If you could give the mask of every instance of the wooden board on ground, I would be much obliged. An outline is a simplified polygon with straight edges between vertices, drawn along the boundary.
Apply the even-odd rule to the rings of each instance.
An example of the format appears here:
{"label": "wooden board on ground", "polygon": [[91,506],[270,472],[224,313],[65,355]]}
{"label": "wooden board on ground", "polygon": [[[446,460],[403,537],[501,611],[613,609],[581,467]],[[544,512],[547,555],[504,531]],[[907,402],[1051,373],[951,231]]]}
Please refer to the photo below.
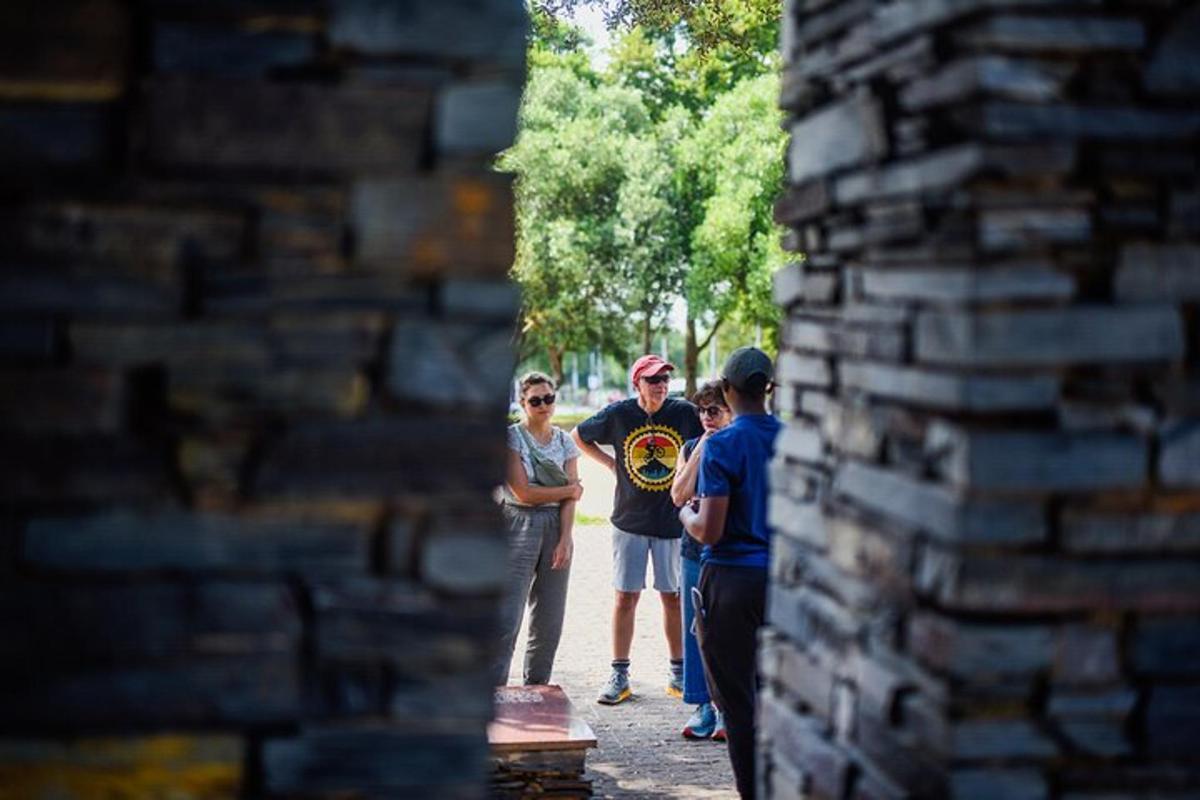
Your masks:
{"label": "wooden board on ground", "polygon": [[560,685],[501,687],[495,690],[495,717],[488,729],[489,744],[493,753],[533,752],[559,750],[580,750],[597,747],[595,736],[587,722],[575,714],[573,707]]}

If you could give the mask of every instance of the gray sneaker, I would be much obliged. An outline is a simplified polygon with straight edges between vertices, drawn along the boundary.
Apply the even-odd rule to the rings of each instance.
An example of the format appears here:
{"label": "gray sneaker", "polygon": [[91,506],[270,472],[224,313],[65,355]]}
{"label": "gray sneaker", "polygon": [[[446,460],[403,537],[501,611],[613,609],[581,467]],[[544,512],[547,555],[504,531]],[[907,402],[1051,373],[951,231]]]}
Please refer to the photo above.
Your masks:
{"label": "gray sneaker", "polygon": [[627,673],[618,670],[614,670],[597,700],[598,703],[608,705],[617,705],[632,696]]}

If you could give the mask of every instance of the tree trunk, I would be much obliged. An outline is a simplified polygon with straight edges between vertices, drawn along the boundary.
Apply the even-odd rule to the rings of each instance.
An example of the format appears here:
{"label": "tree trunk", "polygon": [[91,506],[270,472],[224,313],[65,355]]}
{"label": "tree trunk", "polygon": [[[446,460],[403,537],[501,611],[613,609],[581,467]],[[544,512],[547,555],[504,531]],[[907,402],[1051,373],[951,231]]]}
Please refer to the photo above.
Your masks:
{"label": "tree trunk", "polygon": [[685,348],[685,368],[687,372],[687,393],[689,397],[696,391],[697,385],[698,362],[701,353],[710,345],[723,322],[724,317],[718,317],[713,326],[702,341],[697,342],[696,333],[696,321],[688,314]]}
{"label": "tree trunk", "polygon": [[685,336],[684,368],[685,374],[685,396],[691,398],[696,391],[697,383],[698,362],[700,350],[698,346],[696,334],[696,322],[689,314],[686,321]]}
{"label": "tree trunk", "polygon": [[639,355],[649,354],[652,350],[652,344],[651,311],[646,309],[642,322],[642,336],[641,351]]}
{"label": "tree trunk", "polygon": [[550,367],[551,374],[556,386],[561,386],[563,378],[563,353],[560,348],[552,347],[547,347],[547,355]]}

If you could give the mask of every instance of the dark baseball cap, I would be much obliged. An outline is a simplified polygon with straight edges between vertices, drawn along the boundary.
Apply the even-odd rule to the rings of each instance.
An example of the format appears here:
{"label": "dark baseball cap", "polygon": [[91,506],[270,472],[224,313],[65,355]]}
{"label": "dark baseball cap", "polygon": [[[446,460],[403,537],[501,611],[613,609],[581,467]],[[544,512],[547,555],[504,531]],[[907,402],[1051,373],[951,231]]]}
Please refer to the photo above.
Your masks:
{"label": "dark baseball cap", "polygon": [[757,393],[765,391],[768,385],[773,379],[773,363],[765,352],[753,347],[742,347],[733,351],[727,359],[722,370],[722,378],[739,391]]}

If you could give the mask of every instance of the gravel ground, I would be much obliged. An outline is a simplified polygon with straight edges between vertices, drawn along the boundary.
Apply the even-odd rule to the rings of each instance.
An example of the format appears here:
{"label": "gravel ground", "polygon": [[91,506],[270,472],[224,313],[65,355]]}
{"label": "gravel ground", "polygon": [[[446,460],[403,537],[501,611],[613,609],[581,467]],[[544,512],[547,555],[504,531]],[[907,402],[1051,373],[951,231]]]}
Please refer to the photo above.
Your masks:
{"label": "gravel ground", "polygon": [[[725,745],[710,741],[690,742],[680,732],[692,708],[665,694],[669,663],[659,598],[651,589],[643,593],[639,606],[630,673],[634,697],[615,707],[598,705],[595,700],[610,671],[611,650],[610,623],[612,608],[610,533],[607,525],[588,525],[575,528],[575,549],[564,632],[556,660],[554,677],[595,732],[599,747],[588,754],[588,777],[593,780],[597,798],[737,798]],[[611,509],[613,479],[606,471],[583,457],[579,468],[586,491],[579,510],[590,518],[607,517]],[[510,683],[520,683],[524,631],[514,657]]]}

